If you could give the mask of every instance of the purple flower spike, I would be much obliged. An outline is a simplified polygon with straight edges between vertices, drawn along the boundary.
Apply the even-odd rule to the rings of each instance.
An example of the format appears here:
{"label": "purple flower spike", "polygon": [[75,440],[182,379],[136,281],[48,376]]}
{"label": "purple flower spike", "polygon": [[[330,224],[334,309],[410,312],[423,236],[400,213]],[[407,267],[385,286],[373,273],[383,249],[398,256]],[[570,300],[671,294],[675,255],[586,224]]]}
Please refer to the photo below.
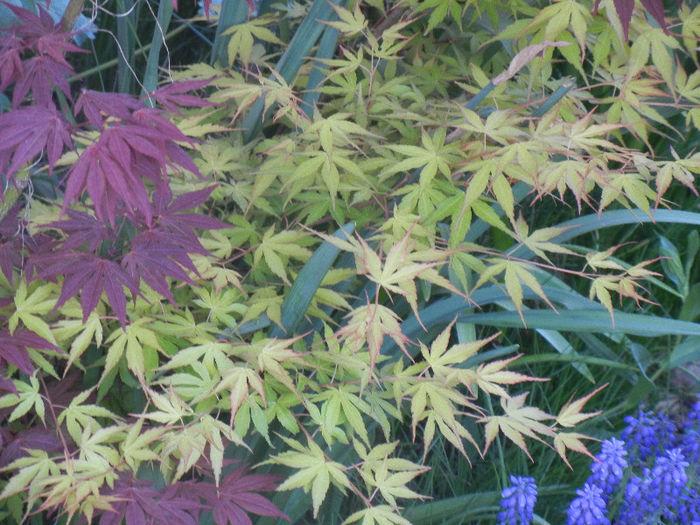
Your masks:
{"label": "purple flower spike", "polygon": [[605,502],[603,490],[595,484],[586,482],[583,488],[576,491],[577,497],[570,504],[567,515],[567,525],[611,525],[607,515],[606,502]]}
{"label": "purple flower spike", "polygon": [[673,422],[666,416],[657,416],[649,412],[645,412],[640,409],[637,416],[627,416],[624,421],[629,425],[623,431],[621,436],[627,447],[630,452],[635,448],[638,452],[638,458],[642,463],[650,456],[654,455],[659,450],[668,450],[674,446],[676,428]]}
{"label": "purple flower spike", "polygon": [[694,403],[692,408],[687,415],[686,420],[685,427],[687,431],[692,429],[700,431],[700,399]]}
{"label": "purple flower spike", "polygon": [[676,512],[681,495],[686,487],[688,480],[686,469],[689,465],[679,447],[671,450],[665,455],[658,458],[651,472],[652,478],[649,496],[659,500],[659,505],[663,510],[663,515],[668,519],[672,519],[676,517]]}
{"label": "purple flower spike", "polygon": [[537,497],[537,487],[533,478],[529,477],[511,475],[510,478],[512,485],[502,490],[501,497],[501,511],[498,515],[498,525],[526,525],[531,523],[533,517],[534,507]]}
{"label": "purple flower spike", "polygon": [[650,469],[644,468],[644,477],[632,476],[626,487],[623,503],[619,514],[619,518],[616,522],[617,525],[637,525],[644,524],[648,521],[646,518],[653,516],[659,512],[659,502],[650,496],[652,479]]}
{"label": "purple flower spike", "polygon": [[624,442],[613,437],[607,440],[603,441],[601,453],[596,456],[597,461],[591,465],[592,474],[588,480],[602,489],[604,497],[606,500],[610,497],[617,487],[624,474],[624,469],[629,465],[625,458],[627,451]]}

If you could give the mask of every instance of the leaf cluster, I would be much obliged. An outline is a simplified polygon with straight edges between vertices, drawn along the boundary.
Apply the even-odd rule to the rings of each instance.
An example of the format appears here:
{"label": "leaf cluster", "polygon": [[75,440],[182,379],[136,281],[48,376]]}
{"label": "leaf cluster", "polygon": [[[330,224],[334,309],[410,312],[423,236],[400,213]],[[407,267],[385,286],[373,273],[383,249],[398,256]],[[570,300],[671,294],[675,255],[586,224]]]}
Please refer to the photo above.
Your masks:
{"label": "leaf cluster", "polygon": [[[15,519],[38,513],[67,521],[251,523],[253,516],[299,521],[307,513],[320,520],[342,504],[345,523],[407,523],[402,506],[425,500],[416,485],[438,447],[448,448],[475,466],[515,449],[534,461],[533,446],[553,451],[569,466],[568,450],[588,455],[586,426],[600,411],[582,412],[610,367],[629,388],[648,372],[634,335],[674,335],[684,344],[700,333],[697,323],[643,315],[636,309],[654,303],[658,258],[628,263],[616,257],[623,245],[589,246],[575,238],[614,225],[679,219],[698,226],[697,214],[675,214],[666,195],[678,183],[694,193],[700,158],[691,147],[654,151],[656,140],[698,128],[695,16],[700,10],[683,4],[682,34],[652,27],[625,2],[532,4],[518,2],[406,1],[385,10],[384,2],[316,2],[299,16],[280,6],[221,29],[227,59],[169,72],[175,80],[140,97],[88,90],[73,94],[66,79],[73,71],[63,54],[77,50],[41,10],[37,16],[18,11],[24,24],[0,42],[0,88],[11,94],[11,110],[0,114],[0,169],[4,176],[0,250],[0,366],[3,372],[0,419],[5,425],[0,465],[7,476],[0,494]],[[547,381],[524,367],[536,360],[534,337],[594,390],[563,403],[525,404]],[[57,200],[33,194],[33,180],[52,179]],[[586,215],[561,224],[548,217],[554,207]],[[515,333],[529,333],[519,350],[506,344]],[[654,19],[665,21],[652,1]]]}

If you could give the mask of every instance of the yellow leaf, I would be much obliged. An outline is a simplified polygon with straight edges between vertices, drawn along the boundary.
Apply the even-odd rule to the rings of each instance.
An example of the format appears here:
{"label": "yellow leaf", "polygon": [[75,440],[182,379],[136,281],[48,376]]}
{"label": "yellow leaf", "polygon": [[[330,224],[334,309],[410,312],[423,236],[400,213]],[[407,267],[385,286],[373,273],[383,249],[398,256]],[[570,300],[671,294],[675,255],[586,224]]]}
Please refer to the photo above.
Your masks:
{"label": "yellow leaf", "polygon": [[582,453],[588,456],[592,459],[596,458],[590,453],[585,445],[581,440],[586,439],[596,440],[597,439],[574,432],[568,432],[566,433],[558,433],[554,440],[554,445],[555,449],[559,455],[570,468],[572,468],[566,456],[566,450],[570,449],[576,452]]}
{"label": "yellow leaf", "polygon": [[572,402],[573,395],[569,400],[562,408],[559,413],[556,420],[559,425],[569,428],[574,426],[580,422],[600,414],[601,411],[590,413],[582,413],[581,411],[590,398],[607,386],[607,383],[589,394]]}

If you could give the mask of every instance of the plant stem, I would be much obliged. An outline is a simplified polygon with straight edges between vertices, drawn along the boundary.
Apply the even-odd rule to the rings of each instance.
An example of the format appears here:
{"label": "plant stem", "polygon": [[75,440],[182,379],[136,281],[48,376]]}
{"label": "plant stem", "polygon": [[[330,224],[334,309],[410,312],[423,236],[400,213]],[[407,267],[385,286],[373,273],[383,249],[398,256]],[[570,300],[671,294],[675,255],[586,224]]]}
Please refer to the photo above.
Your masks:
{"label": "plant stem", "polygon": [[[93,74],[115,66],[118,64],[119,58],[114,58],[84,71],[68,79],[69,82],[74,82],[87,77]],[[149,43],[136,49],[134,52],[134,56],[141,55],[145,55],[150,49],[153,43]],[[182,25],[167,33],[166,39],[177,35],[187,29],[187,25]]]}
{"label": "plant stem", "polygon": [[76,20],[82,11],[84,4],[84,0],[70,0],[67,6],[63,16],[60,22],[61,31],[66,32],[66,33],[72,31]]}

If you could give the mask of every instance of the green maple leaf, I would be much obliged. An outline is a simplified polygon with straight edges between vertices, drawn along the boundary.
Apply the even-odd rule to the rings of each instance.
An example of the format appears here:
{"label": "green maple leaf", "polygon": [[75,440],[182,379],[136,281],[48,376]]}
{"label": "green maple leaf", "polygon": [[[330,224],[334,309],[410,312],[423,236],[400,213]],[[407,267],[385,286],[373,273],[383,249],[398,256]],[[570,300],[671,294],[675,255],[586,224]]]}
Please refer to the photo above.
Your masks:
{"label": "green maple leaf", "polygon": [[307,493],[311,490],[314,519],[318,516],[319,508],[325,497],[331,483],[342,490],[352,486],[345,472],[345,467],[339,463],[330,461],[316,443],[309,439],[307,448],[295,440],[282,437],[286,444],[293,450],[281,453],[264,462],[278,464],[299,470],[277,488],[277,490],[292,490],[300,487]]}

